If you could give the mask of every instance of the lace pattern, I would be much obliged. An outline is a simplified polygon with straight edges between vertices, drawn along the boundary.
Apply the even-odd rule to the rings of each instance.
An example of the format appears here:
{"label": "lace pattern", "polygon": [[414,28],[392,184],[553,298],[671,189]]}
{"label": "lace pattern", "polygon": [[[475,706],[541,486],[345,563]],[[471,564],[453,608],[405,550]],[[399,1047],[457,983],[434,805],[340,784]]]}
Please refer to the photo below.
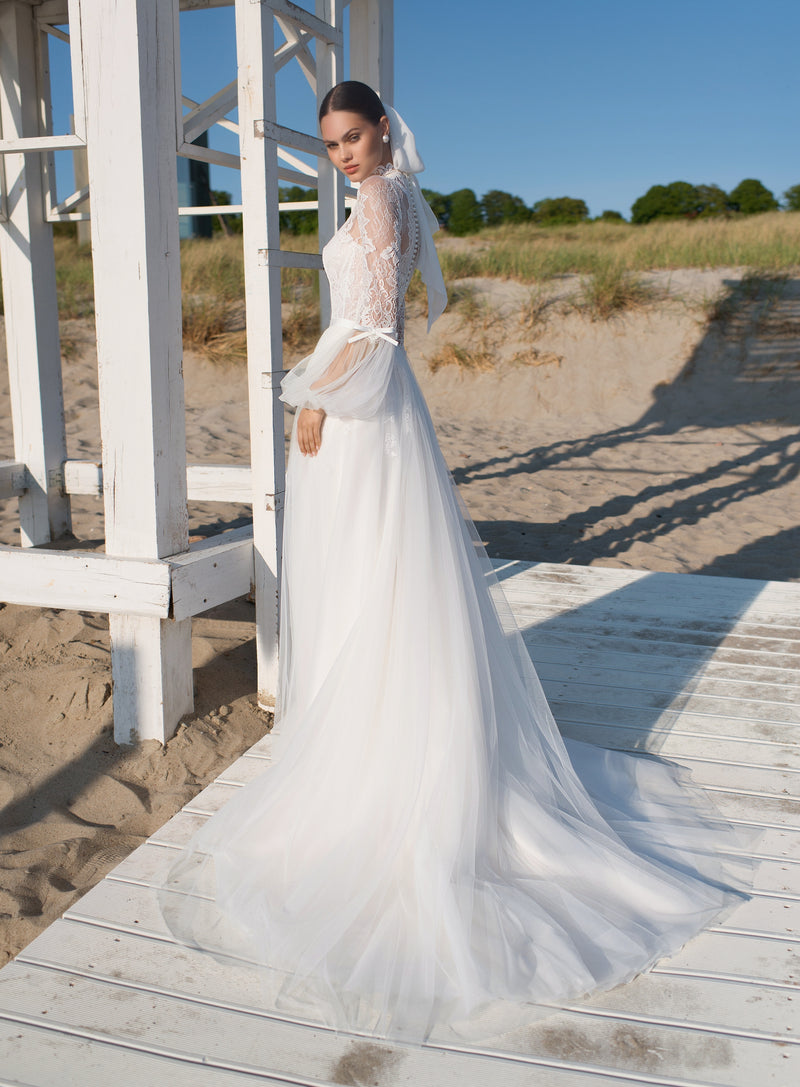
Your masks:
{"label": "lace pattern", "polygon": [[396,330],[398,340],[402,343],[405,317],[404,297],[419,254],[419,226],[405,175],[390,165],[380,167],[361,184],[356,204],[350,217],[324,249],[323,262],[331,288],[332,316],[347,318],[366,328]]}

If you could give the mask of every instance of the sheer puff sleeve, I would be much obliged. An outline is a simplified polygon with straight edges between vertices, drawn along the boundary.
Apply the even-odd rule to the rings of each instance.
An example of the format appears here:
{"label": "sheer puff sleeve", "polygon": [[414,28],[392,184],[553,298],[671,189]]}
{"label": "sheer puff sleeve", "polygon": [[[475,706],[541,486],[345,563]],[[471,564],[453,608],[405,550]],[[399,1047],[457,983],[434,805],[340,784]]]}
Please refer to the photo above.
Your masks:
{"label": "sheer puff sleeve", "polygon": [[378,412],[385,397],[398,340],[398,319],[400,308],[401,203],[393,184],[381,175],[371,175],[361,186],[354,214],[352,241],[362,265],[358,295],[351,303],[352,318],[337,317],[323,334],[313,352],[294,367],[283,379],[281,399],[290,404],[324,409],[328,415],[369,419]]}

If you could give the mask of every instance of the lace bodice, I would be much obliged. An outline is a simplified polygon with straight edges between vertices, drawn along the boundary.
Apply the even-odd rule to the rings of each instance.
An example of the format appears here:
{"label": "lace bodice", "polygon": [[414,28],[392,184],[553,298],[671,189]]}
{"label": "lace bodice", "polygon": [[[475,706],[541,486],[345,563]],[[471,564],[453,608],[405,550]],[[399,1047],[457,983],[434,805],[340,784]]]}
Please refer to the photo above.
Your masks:
{"label": "lace bodice", "polygon": [[402,342],[405,312],[404,297],[419,254],[419,229],[414,202],[409,191],[407,176],[390,165],[381,166],[360,185],[356,204],[349,218],[323,250],[323,263],[331,288],[332,318],[345,317],[364,327],[395,330],[397,339]]}

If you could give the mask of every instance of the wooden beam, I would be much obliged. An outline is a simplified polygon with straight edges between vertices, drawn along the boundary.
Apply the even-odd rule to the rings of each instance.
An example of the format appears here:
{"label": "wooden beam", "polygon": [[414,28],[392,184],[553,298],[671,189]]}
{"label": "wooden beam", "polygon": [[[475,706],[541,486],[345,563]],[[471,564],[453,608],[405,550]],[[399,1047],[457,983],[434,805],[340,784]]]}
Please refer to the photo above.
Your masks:
{"label": "wooden beam", "polygon": [[7,151],[2,161],[6,216],[0,227],[0,246],[15,460],[27,466],[29,486],[18,502],[22,545],[36,545],[62,535],[70,529],[69,502],[49,476],[66,459],[66,448],[52,227],[45,221],[42,173],[36,156],[8,151],[8,146],[38,138],[40,97],[37,82],[37,30],[33,10],[27,5],[7,2],[0,5],[0,115]]}
{"label": "wooden beam", "polygon": [[284,268],[299,268],[322,269],[322,259],[319,254],[299,252],[276,249],[258,249],[259,263],[265,266]]}
{"label": "wooden beam", "polygon": [[0,597],[4,602],[49,608],[97,611],[113,614],[128,613],[144,616],[165,618],[169,615],[170,595],[170,565],[162,560],[120,559],[102,553],[20,548],[2,545],[0,549]]}
{"label": "wooden beam", "polygon": [[[78,19],[71,19],[73,37],[79,24],[86,101],[88,166],[92,203],[92,240],[95,290],[106,541],[108,553],[125,558],[158,559],[188,550],[188,540],[177,182],[175,155],[182,138],[177,5],[145,0],[72,0]],[[165,741],[193,706],[190,622],[174,623],[133,615],[111,617],[115,738],[124,743],[150,738]]]}
{"label": "wooden beam", "polygon": [[274,26],[271,8],[245,0],[235,0],[239,90],[240,147],[242,171],[243,241],[246,304],[251,457],[253,472],[254,574],[257,626],[257,699],[263,707],[274,706],[278,677],[278,598],[281,575],[280,557],[285,479],[284,407],[279,397],[282,370],[281,271],[276,264],[261,262],[260,250],[280,250],[280,228],[278,206],[278,158],[276,141],[257,131],[257,123],[276,117]]}
{"label": "wooden beam", "polygon": [[183,141],[190,144],[198,135],[207,130],[228,113],[237,105],[237,81],[234,80],[203,102],[192,109],[188,114],[183,117]]}
{"label": "wooden beam", "polygon": [[[332,165],[324,148],[318,158],[319,253],[345,221],[345,179],[343,174]],[[317,45],[317,111],[329,90],[344,78],[343,45],[327,45],[320,41]],[[344,20],[344,0],[316,0],[316,13],[318,17],[341,30]],[[331,307],[330,291],[327,278],[322,271],[319,276],[320,294],[320,315],[322,328],[327,327],[330,321]]]}
{"label": "wooden beam", "polygon": [[253,568],[253,528],[249,525],[204,540],[185,553],[161,559],[121,558],[98,552],[75,550],[24,549],[0,544],[0,598],[3,602],[42,607],[103,612],[112,615],[167,620],[172,627],[181,626],[183,620],[250,591]]}
{"label": "wooden beam", "polygon": [[337,46],[341,46],[343,42],[342,29],[337,29],[298,6],[288,0],[267,0],[268,7],[274,12],[288,18],[298,27],[308,31],[325,44]]}
{"label": "wooden beam", "polygon": [[[252,473],[249,465],[217,465],[202,464],[187,466],[187,491],[189,500],[251,503],[252,498]],[[96,462],[69,460],[63,464],[63,488],[67,494],[103,495],[103,477],[102,466]],[[4,478],[3,463],[14,466],[14,462],[0,462],[0,487]],[[11,479],[12,468],[7,472]]]}
{"label": "wooden beam", "polygon": [[15,460],[0,461],[0,500],[19,496],[25,493],[28,483],[25,465]]}
{"label": "wooden beam", "polygon": [[326,153],[323,142],[319,137],[300,132],[279,124],[269,119],[254,119],[254,130],[256,137],[273,140],[277,143],[311,154],[318,156]]}
{"label": "wooden beam", "polygon": [[170,561],[171,583],[171,615],[177,621],[200,613],[212,607],[248,593],[251,589],[253,580],[253,526],[249,525],[211,538],[194,547],[188,555],[173,557]]}
{"label": "wooden beam", "polygon": [[34,151],[71,149],[85,146],[84,141],[75,135],[66,134],[64,135],[55,135],[19,138],[0,139],[0,155],[13,154],[21,152],[29,153]]}
{"label": "wooden beam", "polygon": [[374,89],[385,104],[393,104],[394,92],[393,15],[393,0],[350,0],[350,69],[349,78],[365,82]]}

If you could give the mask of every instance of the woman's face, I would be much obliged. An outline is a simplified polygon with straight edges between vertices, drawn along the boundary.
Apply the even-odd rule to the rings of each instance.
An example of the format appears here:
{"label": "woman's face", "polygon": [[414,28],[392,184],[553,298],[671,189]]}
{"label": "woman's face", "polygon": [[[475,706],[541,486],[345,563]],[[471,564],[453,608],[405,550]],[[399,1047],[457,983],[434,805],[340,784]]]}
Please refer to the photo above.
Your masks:
{"label": "woman's face", "polygon": [[376,126],[359,113],[334,109],[323,117],[320,126],[322,137],[331,162],[352,181],[359,182],[374,173],[378,165],[391,163],[391,154],[388,143],[383,142],[382,136],[389,133],[389,121],[384,115]]}

